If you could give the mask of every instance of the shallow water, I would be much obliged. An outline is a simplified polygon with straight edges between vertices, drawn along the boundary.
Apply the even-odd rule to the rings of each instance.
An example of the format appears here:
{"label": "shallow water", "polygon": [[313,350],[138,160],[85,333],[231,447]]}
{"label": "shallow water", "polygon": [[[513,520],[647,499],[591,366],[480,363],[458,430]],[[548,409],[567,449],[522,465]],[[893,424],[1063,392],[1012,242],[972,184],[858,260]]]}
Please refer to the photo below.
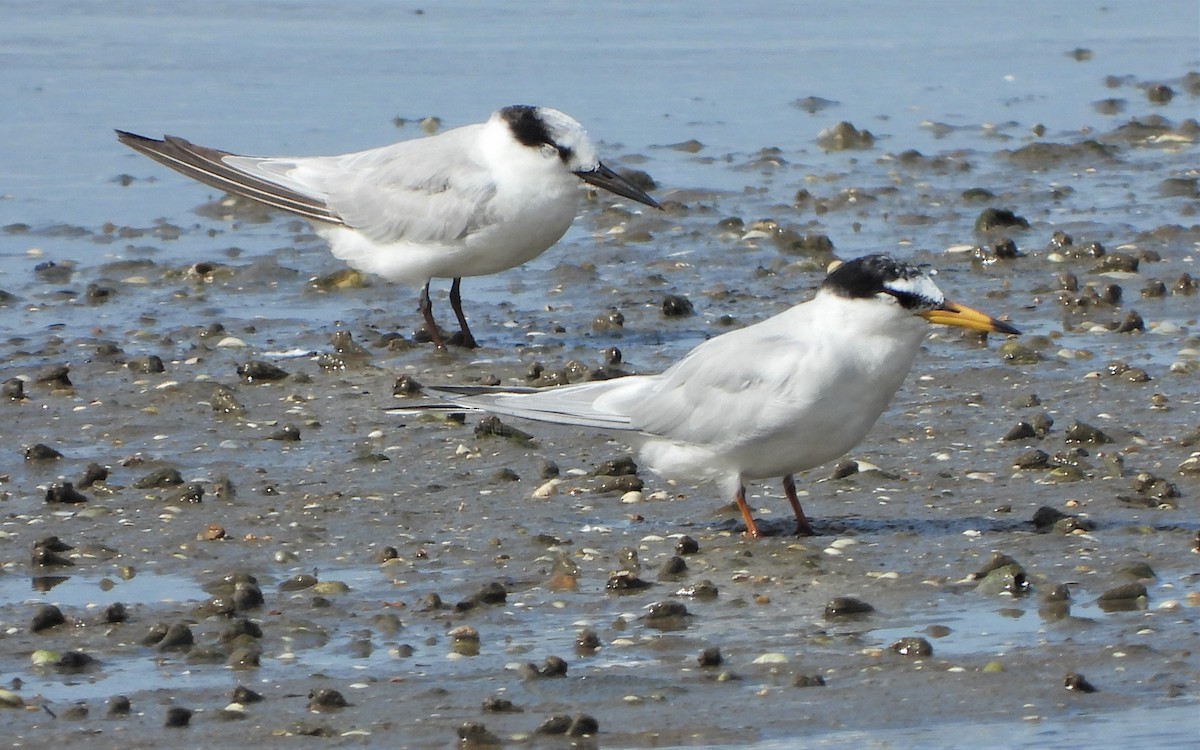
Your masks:
{"label": "shallow water", "polygon": [[[1199,195],[1165,191],[1165,178],[1195,179],[1197,93],[1184,76],[1200,67],[1193,2],[881,6],[866,3],[429,5],[213,2],[196,9],[135,2],[32,4],[0,1],[0,92],[0,291],[0,379],[25,378],[26,401],[1,404],[0,521],[0,673],[34,709],[11,712],[11,745],[161,746],[165,705],[198,708],[189,743],[292,743],[287,735],[325,726],[337,746],[452,746],[458,725],[473,720],[518,745],[551,713],[595,715],[603,747],[953,747],[968,729],[979,747],[1180,744],[1200,693],[1197,477],[1177,470],[1195,448],[1180,440],[1197,425],[1197,293],[1142,297],[1146,284],[1197,274]],[[767,236],[716,227],[728,216],[829,235],[842,258],[882,249],[935,266],[950,297],[1014,319],[1042,359],[1017,367],[986,346],[938,331],[877,430],[851,455],[882,469],[833,481],[826,467],[804,476],[805,504],[821,536],[743,541],[723,497],[642,473],[648,498],[630,505],[583,474],[626,449],[608,437],[528,424],[532,444],[476,437],[468,425],[385,415],[397,372],[430,384],[494,377],[519,384],[534,361],[558,371],[572,358],[597,367],[604,348],[620,346],[629,371],[659,371],[703,338],[767,316],[811,294],[826,259],[783,251]],[[389,352],[377,336],[416,327],[415,291],[385,285],[317,292],[307,281],[341,268],[303,223],[211,205],[219,196],[120,147],[111,129],[178,136],[245,153],[336,153],[416,136],[426,115],[454,127],[515,101],[555,105],[585,122],[610,166],[645,169],[677,210],[627,215],[592,201],[562,243],[523,268],[465,283],[467,310],[483,349],[437,355],[423,347]],[[255,575],[263,589],[261,667],[242,671],[139,644],[150,624],[190,622],[200,645],[220,650],[223,619],[198,613],[208,583],[235,570]],[[1082,457],[1080,482],[1012,466],[1029,449],[1070,453],[1063,431],[1074,419],[1096,424],[1115,439]],[[1007,207],[1032,223],[1012,236],[1026,257],[992,264],[973,261],[974,220],[985,206]],[[1129,253],[1148,252],[1136,273],[1099,274],[1092,261],[1055,258],[1048,245],[1055,229]],[[982,595],[969,579],[995,551],[1010,554],[1029,571],[1033,594],[1022,598]],[[111,474],[83,507],[46,506],[45,489],[96,460]],[[116,558],[71,553],[75,568],[31,569],[30,546],[47,535],[117,550]],[[209,489],[201,504],[182,504],[132,482],[164,464]],[[1095,598],[1131,579],[1131,563],[1151,565],[1147,599],[1130,612],[1104,612]],[[1121,285],[1120,304],[1060,305],[1055,275],[1066,270],[1091,286]],[[79,649],[101,660],[98,672],[67,676],[30,667],[31,651]],[[844,119],[878,137],[869,150],[823,152],[817,133]],[[622,595],[605,589],[625,547],[637,549],[649,589]],[[750,502],[771,533],[791,532],[777,485],[756,484]],[[1092,532],[1035,534],[1029,519],[1044,505],[1096,522]],[[681,582],[655,578],[682,532],[701,542]],[[234,367],[249,359],[268,359],[293,374],[280,384],[239,383]],[[267,695],[240,723],[221,720],[229,689],[240,682]],[[827,621],[823,605],[843,594],[863,598],[877,610],[863,622]],[[1000,441],[1013,424],[1043,412],[1056,422],[1044,440]],[[353,705],[326,715],[307,711],[306,694],[316,686],[339,688]],[[322,597],[278,588],[292,575],[311,573],[350,590]],[[509,591],[505,604],[457,612],[452,606],[495,579]],[[554,654],[571,663],[565,680],[521,678],[518,667]],[[1174,483],[1182,496],[1155,505],[1133,489],[1143,471]],[[1009,153],[1038,141],[1075,149],[1059,163],[1024,163]],[[73,624],[30,635],[28,620],[39,604],[57,603]],[[666,629],[643,618],[652,602],[683,601],[692,615]],[[370,356],[330,366],[333,331],[349,330]],[[1040,595],[1064,582],[1073,591],[1069,617],[1044,617]],[[466,623],[481,633],[479,656],[454,656],[447,631]],[[915,634],[929,638],[935,656],[914,661],[889,652],[891,642]],[[544,460],[557,462],[565,482],[551,499],[531,499]],[[212,412],[213,383],[227,384],[247,410],[240,416]],[[103,700],[124,692],[134,701],[130,722],[104,722]],[[665,293],[687,295],[697,314],[664,319],[659,306]],[[162,356],[165,374],[132,373],[122,363],[140,353]],[[70,364],[70,389],[35,382],[43,365]],[[51,464],[21,460],[25,447],[43,441],[66,454]],[[129,624],[99,625],[96,612],[115,600],[131,608]],[[1116,335],[1106,326],[1137,309],[1148,332]],[[595,331],[591,320],[611,306],[625,314],[623,330]],[[1077,695],[1061,687],[1065,672],[1083,672],[1100,691]],[[481,699],[506,694],[524,713],[483,713]],[[713,601],[675,593],[704,578],[721,590]],[[604,647],[586,655],[573,648],[580,628],[594,629]],[[1118,358],[1152,376],[1137,384],[1107,371]],[[197,260],[226,263],[226,271],[198,280],[185,272]],[[47,713],[84,701],[92,718],[56,721]],[[245,347],[218,347],[205,327],[217,321]],[[1117,147],[1115,158],[1094,158],[1079,146],[1092,139]],[[551,573],[575,566],[578,590],[556,589]],[[700,669],[695,655],[719,645],[725,665]],[[1163,117],[1158,136],[1135,137],[1129,126]],[[283,423],[299,425],[301,442],[267,439]],[[826,688],[793,688],[794,676],[822,674]],[[1169,104],[1147,99],[1154,83],[1176,90]],[[808,96],[837,102],[813,113],[794,104]],[[229,531],[220,543],[196,539],[210,523]],[[221,475],[238,488],[232,501],[213,495]],[[89,283],[111,289],[108,301],[87,301]],[[962,192],[982,186],[994,198],[972,203]],[[400,556],[380,565],[377,554],[391,544]],[[42,592],[35,578],[67,578]],[[450,606],[425,609],[430,593]],[[1035,393],[1041,407],[1013,405]]]}

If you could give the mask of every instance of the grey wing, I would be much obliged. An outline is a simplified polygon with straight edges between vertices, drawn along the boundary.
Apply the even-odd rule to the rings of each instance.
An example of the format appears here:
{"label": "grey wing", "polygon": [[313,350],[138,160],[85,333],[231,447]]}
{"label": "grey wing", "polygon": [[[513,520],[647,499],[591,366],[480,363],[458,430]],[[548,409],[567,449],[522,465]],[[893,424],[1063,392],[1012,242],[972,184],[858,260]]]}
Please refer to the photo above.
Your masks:
{"label": "grey wing", "polygon": [[797,366],[803,357],[794,338],[766,337],[748,328],[706,341],[658,377],[653,389],[637,395],[636,403],[602,404],[608,408],[618,408],[635,415],[630,426],[651,435],[719,448],[772,432],[792,411],[787,404],[796,401],[797,389],[803,392],[803,384],[795,382],[803,369]]}
{"label": "grey wing", "polygon": [[[259,160],[253,168],[280,174],[282,178],[309,186],[344,223],[377,242],[386,244],[399,242],[446,243],[459,241],[494,221],[495,182],[489,170],[478,160],[474,146],[480,126],[466,126],[429,138],[424,138],[342,156],[287,160]],[[238,167],[250,166],[237,161]]]}
{"label": "grey wing", "polygon": [[425,388],[427,394],[469,408],[531,420],[612,430],[633,430],[630,415],[600,406],[604,396],[622,393],[637,392],[650,386],[656,376],[630,376],[622,378],[553,388],[527,390],[516,392],[510,389],[466,388]]}
{"label": "grey wing", "polygon": [[194,144],[182,138],[167,136],[160,140],[118,130],[118,140],[131,148],[183,174],[215,188],[320,222],[339,225],[343,221],[326,203],[324,197],[303,184],[286,179],[280,179],[268,172],[257,173],[238,166],[238,160],[251,163],[269,160],[238,156],[230,153]]}

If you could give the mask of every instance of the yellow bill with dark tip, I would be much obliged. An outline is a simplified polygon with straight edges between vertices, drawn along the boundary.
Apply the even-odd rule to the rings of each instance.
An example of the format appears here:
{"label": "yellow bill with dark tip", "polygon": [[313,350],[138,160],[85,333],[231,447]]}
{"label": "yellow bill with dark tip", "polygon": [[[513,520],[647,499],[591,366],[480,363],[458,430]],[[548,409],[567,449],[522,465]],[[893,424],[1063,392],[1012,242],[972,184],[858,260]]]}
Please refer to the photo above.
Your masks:
{"label": "yellow bill with dark tip", "polygon": [[931,323],[961,327],[973,330],[1017,335],[1021,332],[1009,324],[987,315],[974,309],[946,301],[939,308],[916,313]]}

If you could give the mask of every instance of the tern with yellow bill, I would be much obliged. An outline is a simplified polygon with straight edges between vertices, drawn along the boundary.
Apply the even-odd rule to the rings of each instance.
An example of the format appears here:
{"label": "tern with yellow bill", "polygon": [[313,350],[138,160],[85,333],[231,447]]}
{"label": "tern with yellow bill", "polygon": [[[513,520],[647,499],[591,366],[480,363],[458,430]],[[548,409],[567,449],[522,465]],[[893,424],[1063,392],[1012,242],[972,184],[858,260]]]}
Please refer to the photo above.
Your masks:
{"label": "tern with yellow bill", "polygon": [[813,533],[797,497],[794,474],[820,466],[845,454],[864,438],[891,401],[910,370],[931,323],[1010,335],[1020,334],[1012,325],[947,300],[926,270],[879,254],[840,263],[828,274],[814,298],[756,324],[706,340],[665,372],[537,390],[519,391],[468,387],[428,389],[429,394],[463,407],[527,419],[619,431],[638,447],[641,460],[654,472],[667,477],[715,482],[733,497],[751,536],[760,535],[745,499],[745,482],[780,476],[798,525],[797,533]]}

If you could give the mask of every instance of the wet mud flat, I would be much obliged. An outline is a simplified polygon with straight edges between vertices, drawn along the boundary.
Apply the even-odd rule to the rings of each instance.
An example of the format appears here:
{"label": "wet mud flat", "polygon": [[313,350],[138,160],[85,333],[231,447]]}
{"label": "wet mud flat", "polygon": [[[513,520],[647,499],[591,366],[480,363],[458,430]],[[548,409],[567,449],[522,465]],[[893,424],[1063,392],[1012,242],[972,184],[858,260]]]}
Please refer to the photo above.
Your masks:
{"label": "wet mud flat", "polygon": [[[466,305],[482,349],[439,353],[414,340],[415,293],[345,273],[303,224],[219,200],[150,227],[7,224],[1,241],[24,265],[4,277],[0,602],[0,696],[9,746],[293,745],[312,735],[328,746],[721,746],[962,724],[1043,725],[1052,743],[1085,735],[1090,722],[1136,710],[1142,724],[1195,706],[1200,690],[1200,461],[1200,288],[1197,284],[1196,74],[1165,82],[1113,81],[1131,100],[1162,84],[1177,92],[1150,115],[1115,116],[1102,132],[1043,132],[1030,122],[945,129],[943,150],[900,150],[849,124],[800,154],[770,147],[717,155],[688,140],[619,157],[653,175],[677,162],[712,170],[712,187],[658,185],[667,210],[654,215],[602,200],[589,201],[577,231],[527,269],[465,284]],[[747,541],[727,497],[639,472],[619,439],[569,428],[383,410],[420,401],[412,382],[548,384],[662,369],[703,338],[763,318],[811,295],[830,259],[880,250],[934,265],[950,298],[1010,317],[1027,335],[1008,342],[934,331],[909,380],[869,438],[841,463],[810,472],[800,481],[818,536],[797,539],[779,487],[756,484],[749,499],[769,537]],[[150,165],[120,179],[135,200],[153,200]]]}

